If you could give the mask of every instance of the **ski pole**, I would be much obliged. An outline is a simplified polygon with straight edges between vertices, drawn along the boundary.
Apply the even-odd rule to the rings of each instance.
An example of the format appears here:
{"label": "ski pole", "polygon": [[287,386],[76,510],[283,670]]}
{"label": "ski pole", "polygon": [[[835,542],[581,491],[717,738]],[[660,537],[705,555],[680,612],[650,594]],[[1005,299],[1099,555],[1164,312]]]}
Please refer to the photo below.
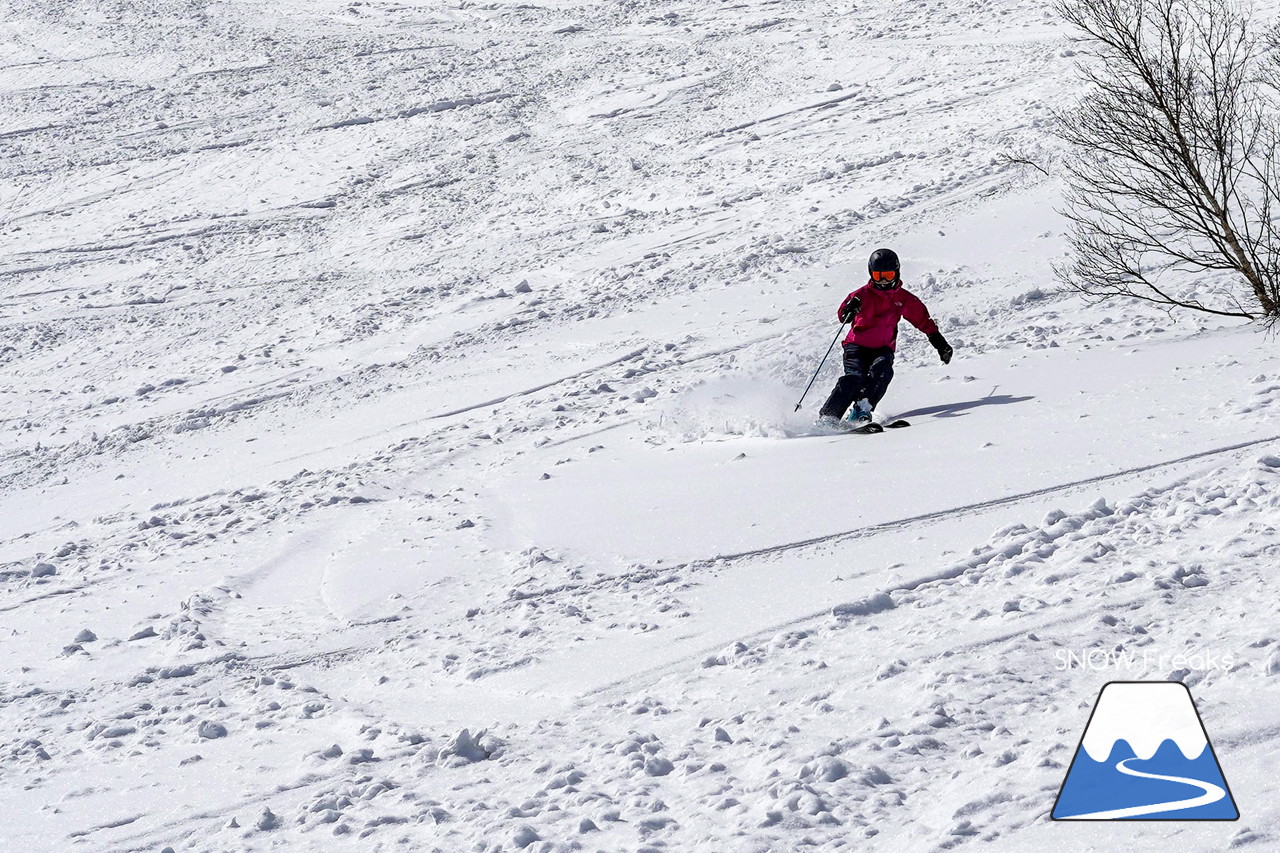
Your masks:
{"label": "ski pole", "polygon": [[843,333],[845,324],[842,323],[838,332],[825,354],[799,401],[796,405],[794,411],[799,411],[805,397],[811,388],[829,356],[832,349]]}

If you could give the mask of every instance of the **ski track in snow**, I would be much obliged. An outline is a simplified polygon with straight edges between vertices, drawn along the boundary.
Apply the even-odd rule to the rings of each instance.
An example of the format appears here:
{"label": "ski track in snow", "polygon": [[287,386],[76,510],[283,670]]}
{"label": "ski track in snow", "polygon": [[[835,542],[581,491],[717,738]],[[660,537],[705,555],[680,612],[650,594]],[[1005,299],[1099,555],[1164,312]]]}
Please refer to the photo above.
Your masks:
{"label": "ski track in snow", "polygon": [[1072,820],[1108,820],[1138,817],[1151,814],[1189,809],[1217,802],[1226,796],[1226,791],[1218,785],[1190,778],[1148,773],[1127,767],[1127,762],[1138,759],[1127,759],[1116,764],[1116,769],[1123,774],[1136,777],[1181,783],[1201,789],[1203,793],[1198,796],[1176,801],[1095,812],[1071,816]]}
{"label": "ski track in snow", "polygon": [[[1050,269],[1064,249],[1056,183],[1000,155],[1053,162],[1049,109],[1071,98],[1073,53],[1044,6],[1028,2],[575,4],[305,3],[52,6],[16,0],[0,26],[0,323],[0,727],[0,849],[478,851],[1058,850],[1078,843],[1153,850],[1275,846],[1280,638],[1272,569],[1280,549],[1280,368],[1262,331],[1116,304],[1089,306],[1054,291]],[[1062,827],[1047,816],[1097,689],[1108,679],[1178,678],[1193,689],[1244,816],[1238,824]],[[908,285],[926,300],[958,352],[948,368],[905,326],[888,407],[911,415],[914,428],[865,440],[781,441],[806,427],[790,410],[830,338],[835,305],[859,282],[869,248],[899,246]],[[1092,648],[1153,657],[1137,671],[1061,669],[1059,654]],[[1204,650],[1233,655],[1231,665],[1196,669],[1167,661]],[[804,405],[814,411],[837,373],[833,356]]]}

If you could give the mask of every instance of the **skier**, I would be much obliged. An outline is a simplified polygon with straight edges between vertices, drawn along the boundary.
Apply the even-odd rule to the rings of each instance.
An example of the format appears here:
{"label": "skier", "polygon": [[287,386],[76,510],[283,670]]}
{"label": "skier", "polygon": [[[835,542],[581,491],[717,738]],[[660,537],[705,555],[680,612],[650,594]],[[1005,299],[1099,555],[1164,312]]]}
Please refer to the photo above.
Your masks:
{"label": "skier", "polygon": [[927,336],[944,364],[950,362],[953,351],[918,297],[901,287],[899,258],[893,250],[881,248],[872,253],[867,264],[871,281],[848,295],[839,308],[838,320],[853,325],[843,344],[844,373],[820,411],[820,422],[835,426],[848,409],[847,419],[854,428],[864,428],[872,424],[872,412],[885,394],[893,376],[893,364],[899,320],[904,317]]}

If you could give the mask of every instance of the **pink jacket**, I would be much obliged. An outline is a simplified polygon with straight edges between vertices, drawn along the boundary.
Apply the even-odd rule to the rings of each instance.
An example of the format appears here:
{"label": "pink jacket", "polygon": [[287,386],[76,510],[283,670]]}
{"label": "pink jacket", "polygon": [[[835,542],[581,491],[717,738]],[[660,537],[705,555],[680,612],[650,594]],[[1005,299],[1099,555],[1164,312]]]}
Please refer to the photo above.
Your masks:
{"label": "pink jacket", "polygon": [[938,327],[920,299],[900,286],[891,290],[881,290],[874,287],[871,281],[849,295],[841,305],[840,314],[844,313],[845,306],[856,296],[862,302],[851,329],[844,342],[872,348],[895,348],[899,321],[904,317],[925,335],[938,332]]}

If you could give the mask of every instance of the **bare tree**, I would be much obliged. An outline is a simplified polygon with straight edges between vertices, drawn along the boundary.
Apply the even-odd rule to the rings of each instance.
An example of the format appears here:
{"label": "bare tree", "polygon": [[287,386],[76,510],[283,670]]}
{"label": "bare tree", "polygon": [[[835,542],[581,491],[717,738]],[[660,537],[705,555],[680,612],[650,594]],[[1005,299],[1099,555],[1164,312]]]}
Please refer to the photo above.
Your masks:
{"label": "bare tree", "polygon": [[[1280,314],[1280,134],[1265,35],[1256,34],[1245,11],[1232,0],[1058,0],[1057,12],[1080,33],[1093,56],[1081,65],[1087,92],[1076,107],[1059,115],[1059,134],[1075,151],[1066,161],[1067,215],[1072,222],[1072,260],[1056,271],[1069,288],[1098,299],[1126,297],[1221,315],[1276,320]],[[1187,288],[1187,272],[1197,277]]]}

